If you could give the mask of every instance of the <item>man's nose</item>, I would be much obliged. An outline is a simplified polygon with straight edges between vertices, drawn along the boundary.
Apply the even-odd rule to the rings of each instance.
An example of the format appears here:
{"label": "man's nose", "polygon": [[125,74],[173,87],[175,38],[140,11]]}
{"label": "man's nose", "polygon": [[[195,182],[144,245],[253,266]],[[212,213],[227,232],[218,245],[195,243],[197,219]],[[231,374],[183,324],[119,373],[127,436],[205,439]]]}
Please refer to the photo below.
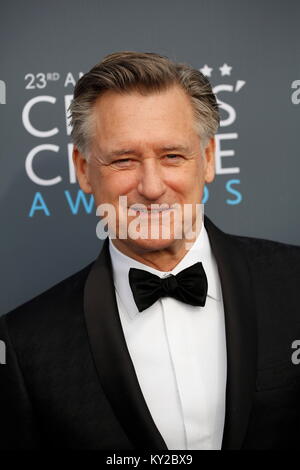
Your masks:
{"label": "man's nose", "polygon": [[159,199],[165,192],[166,188],[163,178],[162,172],[160,167],[160,163],[155,159],[149,158],[144,161],[140,169],[139,179],[137,189],[138,191],[145,199],[154,201]]}

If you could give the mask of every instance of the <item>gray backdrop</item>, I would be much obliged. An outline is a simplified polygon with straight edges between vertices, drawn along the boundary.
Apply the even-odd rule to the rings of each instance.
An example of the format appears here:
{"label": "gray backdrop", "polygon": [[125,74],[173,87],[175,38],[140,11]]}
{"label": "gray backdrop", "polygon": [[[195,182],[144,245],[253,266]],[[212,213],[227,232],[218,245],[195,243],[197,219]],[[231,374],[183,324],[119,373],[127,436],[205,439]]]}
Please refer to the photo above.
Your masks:
{"label": "gray backdrop", "polygon": [[222,108],[222,124],[218,133],[219,146],[217,176],[215,182],[207,187],[205,211],[218,226],[228,232],[300,244],[300,226],[298,218],[299,195],[300,69],[299,54],[300,34],[299,30],[300,2],[296,0],[186,0],[123,0],[74,0],[39,2],[1,1],[0,14],[1,62],[0,78],[6,85],[6,97],[2,84],[0,90],[1,167],[0,179],[1,239],[0,249],[1,271],[0,315],[41,292],[85,265],[95,258],[102,246],[95,233],[97,220],[89,196],[76,207],[76,198],[82,197],[68,162],[71,140],[67,129],[65,107],[72,96],[74,81],[108,53],[121,50],[153,51],[190,64],[209,73]]}

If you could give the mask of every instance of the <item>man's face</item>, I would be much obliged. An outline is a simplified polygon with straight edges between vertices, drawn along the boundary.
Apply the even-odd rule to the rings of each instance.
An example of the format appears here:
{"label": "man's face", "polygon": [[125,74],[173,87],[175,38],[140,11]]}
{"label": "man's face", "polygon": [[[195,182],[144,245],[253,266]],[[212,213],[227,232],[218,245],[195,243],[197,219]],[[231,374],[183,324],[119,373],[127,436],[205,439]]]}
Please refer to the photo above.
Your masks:
{"label": "man's face", "polygon": [[[127,207],[144,205],[149,208],[153,204],[179,205],[183,208],[185,204],[199,205],[202,199],[204,184],[214,179],[214,139],[210,140],[205,150],[201,148],[200,138],[195,129],[195,119],[192,106],[189,99],[181,88],[174,86],[168,90],[144,96],[136,92],[121,94],[109,90],[99,97],[93,110],[96,123],[96,131],[91,156],[87,163],[75,148],[74,153],[74,160],[80,185],[85,192],[93,193],[97,208],[100,204],[109,203],[115,207],[118,223],[120,218],[119,205],[119,196],[127,196]],[[139,254],[150,251],[174,249],[185,241],[175,239],[175,230],[173,223],[168,240],[162,237],[151,238],[151,231],[147,238],[138,238],[116,239],[116,245]],[[161,212],[155,216],[155,223],[161,225],[163,221]],[[129,215],[128,224],[141,214],[137,211],[136,215]],[[142,214],[143,218],[152,216],[150,212]]]}

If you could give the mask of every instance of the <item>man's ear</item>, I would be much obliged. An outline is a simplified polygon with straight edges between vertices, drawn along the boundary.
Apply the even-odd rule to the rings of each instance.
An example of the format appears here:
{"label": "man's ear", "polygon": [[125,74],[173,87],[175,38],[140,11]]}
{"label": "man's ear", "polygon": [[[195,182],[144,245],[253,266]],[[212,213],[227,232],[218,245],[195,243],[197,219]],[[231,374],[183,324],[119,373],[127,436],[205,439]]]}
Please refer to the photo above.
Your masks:
{"label": "man's ear", "polygon": [[204,178],[206,183],[210,183],[214,180],[215,174],[215,138],[213,137],[211,138],[210,138],[204,150]]}
{"label": "man's ear", "polygon": [[89,179],[88,168],[88,164],[86,158],[80,153],[78,149],[74,146],[73,153],[73,158],[74,166],[76,171],[77,179],[81,189],[86,193],[92,193],[92,190],[91,185]]}

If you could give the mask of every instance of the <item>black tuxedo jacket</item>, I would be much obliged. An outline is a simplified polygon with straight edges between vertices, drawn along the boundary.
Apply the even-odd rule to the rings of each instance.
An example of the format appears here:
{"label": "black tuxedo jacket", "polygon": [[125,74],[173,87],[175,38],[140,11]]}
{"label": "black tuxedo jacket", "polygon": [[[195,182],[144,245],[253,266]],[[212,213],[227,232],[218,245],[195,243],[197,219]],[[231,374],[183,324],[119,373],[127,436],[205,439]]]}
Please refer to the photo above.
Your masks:
{"label": "black tuxedo jacket", "polygon": [[[5,341],[7,349],[6,365],[0,365],[0,449],[49,449],[54,448],[116,450],[167,450],[167,447],[148,410],[125,341],[117,308],[107,239],[96,261],[37,297],[0,318],[0,339]],[[300,317],[298,296],[300,289],[300,247],[259,239],[229,235],[218,229],[207,217],[205,224],[220,274],[225,313],[228,369],[226,396],[226,412],[222,449],[274,449],[297,448],[300,443],[300,366],[292,363],[292,342],[300,338]]]}

